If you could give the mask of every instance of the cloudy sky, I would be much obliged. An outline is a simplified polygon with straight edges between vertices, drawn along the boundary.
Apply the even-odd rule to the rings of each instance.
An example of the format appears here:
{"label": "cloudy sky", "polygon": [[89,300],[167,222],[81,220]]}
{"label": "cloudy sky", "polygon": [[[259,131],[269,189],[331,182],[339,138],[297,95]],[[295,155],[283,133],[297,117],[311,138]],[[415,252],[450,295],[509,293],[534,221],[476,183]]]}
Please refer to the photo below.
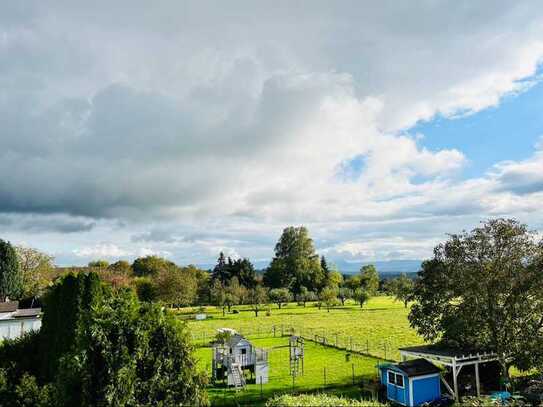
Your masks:
{"label": "cloudy sky", "polygon": [[52,2],[42,1],[3,2],[0,13],[0,237],[54,254],[58,264],[83,264],[94,258],[118,259],[156,253],[181,263],[212,263],[220,250],[263,263],[271,257],[274,243],[286,225],[307,225],[320,252],[337,261],[422,259],[449,233],[476,226],[485,217],[511,216],[543,231],[543,68],[543,9],[540,2],[482,1],[322,1],[181,1]]}

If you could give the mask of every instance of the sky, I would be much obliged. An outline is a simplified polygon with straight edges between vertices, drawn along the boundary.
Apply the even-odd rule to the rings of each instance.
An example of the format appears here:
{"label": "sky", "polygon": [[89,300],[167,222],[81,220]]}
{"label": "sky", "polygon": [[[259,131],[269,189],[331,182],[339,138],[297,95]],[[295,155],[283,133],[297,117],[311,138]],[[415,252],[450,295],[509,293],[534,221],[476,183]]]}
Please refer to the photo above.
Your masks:
{"label": "sky", "polygon": [[379,1],[159,1],[73,2],[40,0],[3,3],[0,24],[0,238],[50,253],[58,265],[85,264],[94,258],[113,260],[156,254],[183,264],[212,264],[220,251],[264,265],[273,255],[274,245],[286,225],[306,225],[319,253],[338,263],[425,259],[448,234],[471,229],[487,218],[514,217],[534,230],[543,231],[543,66],[543,9],[539,1]]}

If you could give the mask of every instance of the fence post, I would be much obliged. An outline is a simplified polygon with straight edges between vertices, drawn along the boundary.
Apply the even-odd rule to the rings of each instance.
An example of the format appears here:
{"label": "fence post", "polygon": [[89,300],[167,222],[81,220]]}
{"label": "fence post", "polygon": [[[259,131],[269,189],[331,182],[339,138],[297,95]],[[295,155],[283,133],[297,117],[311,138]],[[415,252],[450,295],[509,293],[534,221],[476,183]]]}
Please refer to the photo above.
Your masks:
{"label": "fence post", "polygon": [[387,360],[387,347],[386,342],[383,343],[384,347],[384,359]]}
{"label": "fence post", "polygon": [[277,326],[273,325],[273,336],[276,337],[276,327]]}
{"label": "fence post", "polygon": [[335,346],[337,349],[338,345],[338,335],[339,334],[335,333]]}
{"label": "fence post", "polygon": [[323,368],[324,383],[324,387],[326,387],[326,367]]}
{"label": "fence post", "polygon": [[354,363],[352,363],[352,382],[354,386],[355,384],[355,378],[354,369],[355,371],[354,367]]}
{"label": "fence post", "polygon": [[366,343],[366,353],[369,354],[369,341],[367,338]]}
{"label": "fence post", "polygon": [[260,376],[260,398],[263,399],[263,393],[262,380],[262,376]]}
{"label": "fence post", "polygon": [[284,335],[284,326],[285,325],[281,324],[281,337],[285,336]]}
{"label": "fence post", "polygon": [[353,342],[352,335],[349,339],[350,349],[352,353],[353,350]]}

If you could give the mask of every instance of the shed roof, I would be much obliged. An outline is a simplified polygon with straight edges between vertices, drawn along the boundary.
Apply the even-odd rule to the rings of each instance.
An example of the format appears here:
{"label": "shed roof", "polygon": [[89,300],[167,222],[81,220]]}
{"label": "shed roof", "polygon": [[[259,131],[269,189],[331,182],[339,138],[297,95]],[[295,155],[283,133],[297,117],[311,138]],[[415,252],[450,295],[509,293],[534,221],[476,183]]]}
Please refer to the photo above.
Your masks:
{"label": "shed roof", "polygon": [[240,342],[244,341],[248,343],[250,342],[245,338],[242,336],[238,334],[235,334],[230,337],[228,341],[228,345],[231,347],[233,347],[237,346]]}
{"label": "shed roof", "polygon": [[440,373],[441,371],[439,368],[430,362],[424,359],[420,358],[421,359],[415,359],[403,362],[397,364],[392,366],[398,369],[404,373],[409,377]]}

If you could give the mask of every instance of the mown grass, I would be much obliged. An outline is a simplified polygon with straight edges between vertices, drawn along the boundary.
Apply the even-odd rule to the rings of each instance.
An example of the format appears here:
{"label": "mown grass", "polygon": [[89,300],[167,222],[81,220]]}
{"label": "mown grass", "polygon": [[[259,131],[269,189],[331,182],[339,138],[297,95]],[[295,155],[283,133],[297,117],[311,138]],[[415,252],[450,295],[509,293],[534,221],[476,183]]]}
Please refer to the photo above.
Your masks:
{"label": "mown grass", "polygon": [[[320,310],[313,304],[309,304],[305,307],[292,303],[280,310],[275,306],[270,306],[271,315],[267,316],[265,311],[261,311],[258,317],[246,306],[235,307],[239,314],[230,313],[223,316],[221,310],[214,307],[206,307],[205,311],[210,318],[203,321],[187,320],[196,342],[205,342],[215,335],[218,328],[225,327],[233,328],[242,333],[255,334],[268,337],[274,324],[279,331],[281,325],[285,326],[293,326],[304,331],[326,336],[334,341],[337,333],[340,346],[346,345],[352,339],[359,349],[368,350],[370,354],[381,358],[394,359],[399,359],[398,347],[420,344],[424,342],[410,326],[407,318],[408,310],[404,308],[402,304],[394,301],[392,297],[380,296],[373,298],[362,308],[351,302],[342,307],[334,307],[328,312],[324,307]],[[192,308],[179,309],[180,316],[191,317],[196,310]]]}
{"label": "mown grass", "polygon": [[[237,392],[233,389],[224,387],[220,383],[209,388],[209,395],[213,405],[232,405],[236,403],[254,405],[262,405],[268,399],[278,394],[284,393],[313,392],[327,392],[357,398],[361,398],[360,379],[370,380],[376,377],[379,360],[376,358],[354,355],[347,361],[345,356],[347,352],[309,342],[305,342],[304,373],[293,380],[290,371],[288,337],[273,338],[253,339],[252,342],[255,346],[267,349],[269,353],[269,382],[261,387],[258,383],[248,384],[244,391]],[[211,358],[212,352],[210,347],[198,347],[196,354],[199,360],[199,367],[211,375]]]}

